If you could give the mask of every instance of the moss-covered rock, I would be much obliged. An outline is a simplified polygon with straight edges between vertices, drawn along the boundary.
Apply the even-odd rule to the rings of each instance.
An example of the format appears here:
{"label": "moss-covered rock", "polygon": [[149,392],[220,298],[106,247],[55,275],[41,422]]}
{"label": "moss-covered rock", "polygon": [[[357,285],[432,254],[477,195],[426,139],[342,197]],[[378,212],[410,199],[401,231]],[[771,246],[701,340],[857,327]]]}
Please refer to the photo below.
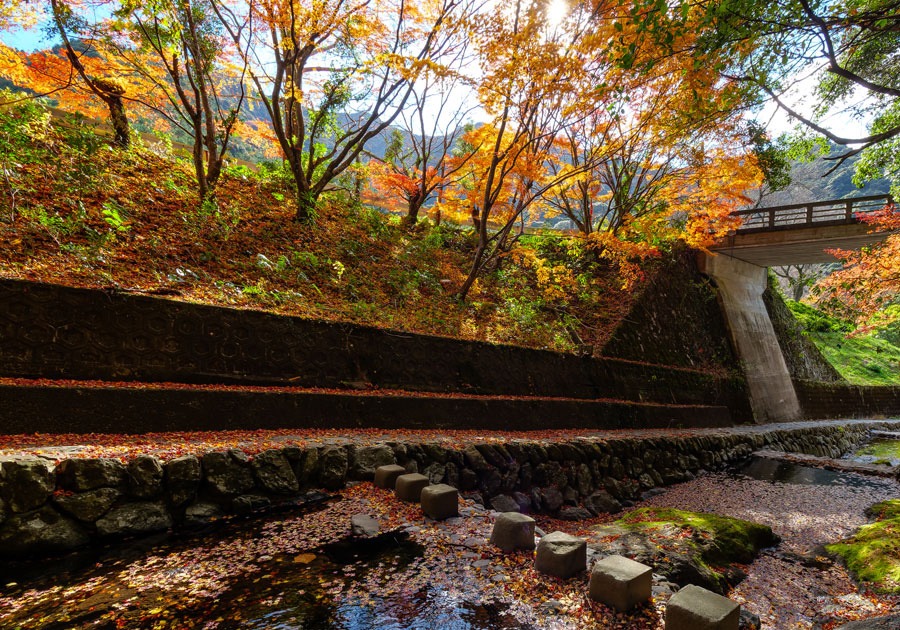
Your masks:
{"label": "moss-covered rock", "polygon": [[868,509],[867,514],[876,521],[863,526],[851,537],[834,544],[825,546],[828,552],[841,558],[850,572],[858,581],[870,584],[875,590],[885,593],[900,593],[900,498],[875,504]]}
{"label": "moss-covered rock", "polygon": [[779,539],[768,526],[723,516],[664,508],[642,508],[628,513],[614,523],[593,528],[592,547],[601,554],[621,554],[653,567],[655,572],[663,575],[678,585],[695,584],[722,594],[746,577],[740,565],[749,563],[756,557],[760,549],[776,545]]}

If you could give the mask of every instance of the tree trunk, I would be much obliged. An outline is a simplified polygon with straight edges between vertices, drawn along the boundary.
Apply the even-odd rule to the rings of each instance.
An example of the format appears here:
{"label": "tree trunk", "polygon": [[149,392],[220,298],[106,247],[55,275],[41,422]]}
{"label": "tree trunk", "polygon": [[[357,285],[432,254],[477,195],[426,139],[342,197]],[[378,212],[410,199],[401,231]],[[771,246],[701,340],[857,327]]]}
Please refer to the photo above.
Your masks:
{"label": "tree trunk", "polygon": [[467,295],[478,275],[479,274],[486,248],[483,243],[479,243],[473,264],[468,276],[465,281],[458,294],[457,297],[460,302],[464,302],[467,298]]}
{"label": "tree trunk", "polygon": [[110,111],[110,116],[111,122],[114,132],[114,141],[117,146],[127,149],[130,145],[129,125],[123,101],[120,95],[107,93],[105,100]]}

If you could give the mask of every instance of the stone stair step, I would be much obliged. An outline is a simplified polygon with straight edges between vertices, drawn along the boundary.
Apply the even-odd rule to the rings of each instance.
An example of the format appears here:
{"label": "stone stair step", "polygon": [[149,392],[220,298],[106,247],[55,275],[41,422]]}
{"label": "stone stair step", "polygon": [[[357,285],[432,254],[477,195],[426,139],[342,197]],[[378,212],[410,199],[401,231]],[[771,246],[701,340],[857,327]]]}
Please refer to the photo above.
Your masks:
{"label": "stone stair step", "polygon": [[529,430],[718,427],[733,426],[731,414],[725,406],[687,405],[666,405],[621,400],[443,394],[439,395],[395,390],[346,391],[317,389],[209,386],[189,386],[182,384],[149,384],[11,379],[0,383],[0,434],[78,432],[137,433],[167,431],[291,428],[479,429]]}

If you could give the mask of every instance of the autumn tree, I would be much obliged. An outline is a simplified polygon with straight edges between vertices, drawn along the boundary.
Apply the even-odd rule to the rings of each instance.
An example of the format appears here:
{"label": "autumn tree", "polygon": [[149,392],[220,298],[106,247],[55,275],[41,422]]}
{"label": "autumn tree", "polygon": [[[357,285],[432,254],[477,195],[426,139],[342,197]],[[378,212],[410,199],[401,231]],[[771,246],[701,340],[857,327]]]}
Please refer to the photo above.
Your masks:
{"label": "autumn tree", "polygon": [[465,0],[423,0],[415,4],[402,0],[253,0],[231,3],[221,0],[213,0],[214,9],[236,48],[242,52],[256,95],[266,110],[274,134],[291,171],[296,189],[296,218],[304,222],[314,218],[317,201],[346,169],[357,163],[366,143],[386,130],[399,115],[412,94],[414,81],[444,41],[453,16],[462,9]]}
{"label": "autumn tree", "polygon": [[464,104],[470,81],[462,74],[469,61],[467,39],[459,32],[455,42],[434,56],[434,64],[425,68],[415,83],[408,105],[397,118],[398,128],[392,129],[383,159],[375,159],[369,163],[373,185],[383,199],[398,198],[405,204],[403,223],[408,226],[415,225],[424,206],[453,181],[465,166],[471,153],[453,156],[453,148],[462,134],[468,117],[475,107]]}
{"label": "autumn tree", "polygon": [[192,139],[192,161],[197,179],[200,202],[213,201],[215,188],[223,167],[226,153],[245,100],[244,83],[247,56],[228,49],[222,26],[216,17],[209,0],[124,0],[116,13],[117,19],[110,22],[115,31],[106,39],[119,57],[127,61],[142,78],[153,86],[153,102],[148,94],[142,102],[151,107],[174,127]]}

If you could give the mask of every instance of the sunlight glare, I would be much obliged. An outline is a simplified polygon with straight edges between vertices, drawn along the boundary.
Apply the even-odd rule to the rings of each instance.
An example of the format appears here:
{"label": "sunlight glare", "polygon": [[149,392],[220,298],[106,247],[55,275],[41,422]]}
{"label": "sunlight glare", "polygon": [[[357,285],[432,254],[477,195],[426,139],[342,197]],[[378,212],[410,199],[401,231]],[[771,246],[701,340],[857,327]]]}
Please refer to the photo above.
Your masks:
{"label": "sunlight glare", "polygon": [[565,20],[569,12],[569,6],[566,0],[549,0],[546,11],[547,20],[550,27],[557,27]]}

